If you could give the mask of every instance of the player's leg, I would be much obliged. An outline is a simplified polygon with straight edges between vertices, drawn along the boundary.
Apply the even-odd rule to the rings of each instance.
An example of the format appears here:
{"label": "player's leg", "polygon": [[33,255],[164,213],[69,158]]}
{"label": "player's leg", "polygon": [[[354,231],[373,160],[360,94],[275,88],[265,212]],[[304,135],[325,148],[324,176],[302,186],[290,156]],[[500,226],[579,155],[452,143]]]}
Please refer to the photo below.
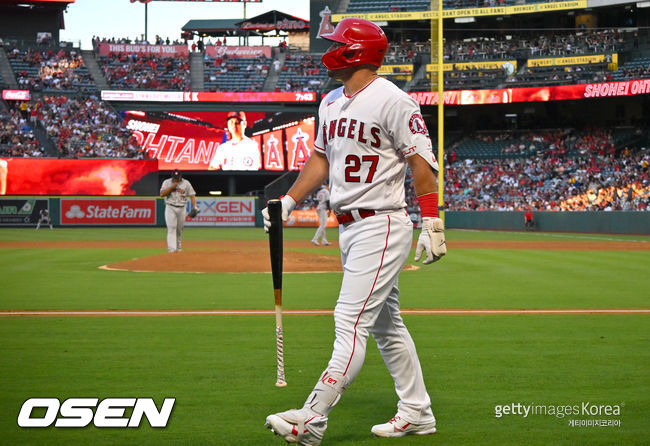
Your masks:
{"label": "player's leg", "polygon": [[399,292],[396,280],[394,287],[380,313],[375,325],[371,331],[386,365],[395,383],[395,389],[399,398],[397,415],[389,422],[382,425],[374,426],[372,430],[375,435],[384,436],[400,436],[412,433],[417,434],[435,433],[435,420],[431,408],[431,401],[426,389],[419,360],[414,343],[404,323],[400,313]]}
{"label": "player's leg", "polygon": [[176,240],[176,250],[181,252],[182,244],[182,233],[184,228],[186,217],[186,207],[178,207],[177,210],[177,217]]}
{"label": "player's leg", "polygon": [[393,288],[394,281],[407,259],[412,238],[412,224],[407,216],[396,213],[375,216],[340,228],[339,242],[344,275],[340,293],[335,310],[335,327],[336,337],[332,358],[302,408],[272,415],[267,418],[267,427],[290,442],[302,441],[306,444],[319,444],[327,425],[329,413],[337,403],[344,390],[354,381],[363,364],[369,330],[373,327],[386,299]]}
{"label": "player's leg", "polygon": [[327,222],[329,215],[329,211],[325,209],[319,211],[319,221],[320,225],[319,229],[321,232],[322,245],[328,246],[331,244],[330,243],[327,239],[326,232]]}
{"label": "player's leg", "polygon": [[324,245],[329,244],[326,239],[325,232],[327,221],[327,217],[323,215],[325,213],[320,210],[317,211],[319,222],[319,226],[311,242],[318,245],[320,240],[322,240]]}
{"label": "player's leg", "polygon": [[165,210],[165,219],[167,230],[167,242],[168,252],[174,252],[176,249],[176,227],[177,215],[174,206],[166,205]]}
{"label": "player's leg", "polygon": [[[340,232],[340,242],[344,275],[340,293],[334,312],[335,318],[335,340],[333,354],[326,370],[305,405],[317,408],[325,417],[338,400],[334,392],[341,393],[344,388],[352,383],[360,371],[364,361],[367,341],[370,330],[374,325],[388,296],[392,290],[395,279],[405,264],[410,248],[410,243],[405,250],[405,240],[412,240],[412,225],[408,217],[396,213],[375,216],[349,225]],[[335,387],[341,382],[342,388]],[[324,380],[323,376],[332,378]],[[337,382],[333,385],[332,380]]]}

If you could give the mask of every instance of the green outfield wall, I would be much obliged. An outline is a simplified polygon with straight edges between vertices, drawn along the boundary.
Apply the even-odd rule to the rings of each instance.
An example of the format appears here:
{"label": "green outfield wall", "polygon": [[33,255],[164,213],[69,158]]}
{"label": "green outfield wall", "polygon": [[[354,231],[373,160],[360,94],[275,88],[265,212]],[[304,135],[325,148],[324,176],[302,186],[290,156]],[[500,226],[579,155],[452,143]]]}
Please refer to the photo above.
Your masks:
{"label": "green outfield wall", "polygon": [[[621,211],[603,212],[551,212],[543,211],[534,213],[534,231],[562,232],[609,233],[632,234],[650,234],[650,212],[625,212]],[[446,211],[445,216],[446,228],[453,229],[500,230],[525,230],[523,212],[494,211]]]}
{"label": "green outfield wall", "polygon": [[[34,227],[38,219],[39,210],[48,207],[54,226],[150,226],[165,227],[165,207],[164,200],[158,197],[61,197],[5,196],[0,199],[0,226],[21,226]],[[628,234],[650,234],[650,212],[625,212],[621,211],[603,212],[554,212],[540,211],[534,213],[534,231]],[[187,222],[186,226],[262,226],[261,208],[265,205],[256,197],[196,197],[201,211],[198,218]],[[524,231],[524,212],[506,211],[445,211],[444,215],[446,227],[450,229]]]}

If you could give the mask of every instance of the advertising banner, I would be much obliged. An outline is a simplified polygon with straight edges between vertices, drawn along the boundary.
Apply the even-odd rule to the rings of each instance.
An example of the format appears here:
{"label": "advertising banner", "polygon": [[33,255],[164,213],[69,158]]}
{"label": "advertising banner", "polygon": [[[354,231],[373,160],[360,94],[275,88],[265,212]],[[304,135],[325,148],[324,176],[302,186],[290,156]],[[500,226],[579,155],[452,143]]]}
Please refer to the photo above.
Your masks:
{"label": "advertising banner", "polygon": [[313,53],[324,53],[329,47],[331,43],[327,40],[322,38],[321,35],[333,32],[335,24],[332,23],[332,11],[330,8],[336,9],[335,5],[330,0],[311,0],[310,5],[310,51]]}
{"label": "advertising banner", "polygon": [[[390,75],[409,74],[413,74],[413,64],[398,64],[390,65],[382,65],[377,71],[378,74],[383,75]],[[427,64],[427,69],[429,66]]]}
{"label": "advertising banner", "polygon": [[31,97],[29,90],[2,90],[2,100],[6,100],[29,101]]}
{"label": "advertising banner", "polygon": [[[506,69],[508,66],[513,73],[517,68],[517,60],[491,60],[493,61],[471,62],[455,62],[443,64],[443,71],[450,71],[455,70],[462,71],[467,70]],[[427,64],[426,69],[429,72],[433,72],[437,70],[437,64]]]}
{"label": "advertising banner", "polygon": [[579,65],[599,63],[611,63],[615,58],[617,61],[617,54],[608,55],[602,54],[596,55],[577,56],[569,57],[528,59],[528,67],[535,67],[560,66],[571,65]]}
{"label": "advertising banner", "polygon": [[139,44],[128,44],[100,43],[98,48],[100,56],[108,56],[122,54],[136,54],[142,56],[146,56],[150,55],[158,57],[188,57],[189,53],[187,45],[161,45]]}
{"label": "advertising banner", "polygon": [[102,199],[90,198],[86,199],[72,198],[61,198],[60,203],[60,209],[61,225],[148,225],[156,225],[156,199]]}
{"label": "advertising banner", "polygon": [[313,145],[315,138],[315,125],[313,120],[309,120],[295,126],[289,127],[285,129],[287,142],[287,160],[288,170],[301,170],[304,165],[311,154],[313,150]]}
{"label": "advertising banner", "polygon": [[[289,227],[313,227],[315,228],[319,226],[319,218],[316,209],[307,209],[305,210],[294,210],[290,215],[288,221],[283,225]],[[338,227],[338,223],[333,212],[330,212],[327,221],[327,227]]]}
{"label": "advertising banner", "polygon": [[215,45],[210,45],[205,47],[205,52],[208,57],[214,58],[226,56],[228,58],[255,58],[259,57],[270,58],[272,57],[270,46],[231,46],[223,45],[219,46]]}
{"label": "advertising banner", "polygon": [[59,159],[37,158],[0,158],[0,195],[158,195],[157,175],[158,169],[158,161],[148,160],[106,159]]}
{"label": "advertising banner", "polygon": [[[497,7],[470,8],[458,9],[445,9],[443,12],[443,18],[486,16],[503,15],[524,14],[575,9],[583,9],[587,8],[587,0],[574,0],[570,1],[556,1],[545,3],[538,3],[521,5]],[[438,18],[438,11],[389,12],[374,13],[332,14],[331,21],[337,23],[345,18],[352,17],[364,18],[371,21],[422,20],[429,20]]]}
{"label": "advertising banner", "polygon": [[231,103],[241,102],[254,103],[284,102],[301,103],[315,103],[318,95],[314,92],[191,92],[169,91],[133,91],[111,90],[101,90],[101,100],[112,101],[141,102],[216,102],[220,103],[224,102]]}
{"label": "advertising banner", "polygon": [[[587,99],[588,98],[630,96],[644,94],[650,94],[650,79],[642,79],[638,80],[555,86],[500,89],[444,91],[443,96],[444,105],[469,105],[526,102]],[[438,92],[413,92],[408,94],[415,99],[420,105],[434,105],[438,103]]]}
{"label": "advertising banner", "polygon": [[[186,217],[186,226],[255,226],[255,198],[243,197],[226,197],[222,198],[197,198],[197,206],[201,212],[193,219]],[[187,207],[188,213],[191,205],[188,201]]]}
{"label": "advertising banner", "polygon": [[271,171],[281,171],[285,170],[285,162],[283,146],[283,141],[282,130],[276,130],[263,134],[263,149],[264,169]]}
{"label": "advertising banner", "polygon": [[0,200],[0,226],[35,226],[39,219],[39,212],[44,209],[49,210],[49,199],[14,199],[4,198]]}

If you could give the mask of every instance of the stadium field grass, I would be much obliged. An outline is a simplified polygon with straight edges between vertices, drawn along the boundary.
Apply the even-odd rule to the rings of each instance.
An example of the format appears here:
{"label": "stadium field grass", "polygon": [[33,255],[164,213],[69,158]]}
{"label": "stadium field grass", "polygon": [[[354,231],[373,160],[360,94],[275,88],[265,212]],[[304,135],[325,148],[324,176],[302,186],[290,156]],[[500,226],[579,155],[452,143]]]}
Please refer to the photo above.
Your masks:
{"label": "stadium field grass", "polygon": [[[71,317],[0,317],[1,366],[4,380],[0,398],[0,444],[152,444],[283,445],[262,426],[267,414],[300,405],[329,359],[333,337],[333,316],[285,316],[285,358],[289,387],[275,389],[274,317],[270,316]],[[372,340],[363,371],[332,414],[324,444],[356,445],[493,444],[647,444],[650,378],[649,321],[647,314],[585,314],[553,315],[525,314],[517,315],[406,315],[405,319],[415,339],[440,429],[434,436],[389,440],[372,438],[368,428],[393,416],[396,402],[390,378]],[[164,229],[58,229],[52,230],[0,229],[0,241],[77,240],[161,240],[161,249],[0,249],[2,284],[0,310],[187,309],[272,309],[271,277],[267,274],[220,274],[136,273],[98,270],[100,265],[164,252]],[[570,251],[457,249],[439,263],[401,274],[402,308],[552,309],[650,308],[647,279],[650,251]],[[20,429],[16,421],[21,404],[30,397],[137,397],[154,397],[159,405],[164,397],[176,397],[176,405],[167,429],[152,429],[145,421],[139,429]],[[284,305],[292,309],[332,309],[340,283],[340,273],[284,275]],[[495,416],[495,406],[516,403],[550,406],[580,405],[585,403],[621,406],[621,416]],[[635,240],[650,244],[650,237],[638,236],[483,232],[447,230],[447,240]],[[267,240],[261,229],[187,229],[185,240]],[[620,427],[571,427],[571,419],[620,420]],[[314,230],[285,230],[285,239],[309,240]],[[304,248],[309,252],[338,256],[336,248]]]}

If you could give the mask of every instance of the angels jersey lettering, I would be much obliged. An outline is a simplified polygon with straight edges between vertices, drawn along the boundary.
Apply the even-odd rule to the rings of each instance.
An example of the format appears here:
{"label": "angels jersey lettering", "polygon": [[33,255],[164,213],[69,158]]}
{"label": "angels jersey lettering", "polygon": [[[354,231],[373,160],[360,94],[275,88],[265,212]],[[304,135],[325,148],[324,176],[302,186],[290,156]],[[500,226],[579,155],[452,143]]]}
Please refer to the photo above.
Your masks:
{"label": "angels jersey lettering", "polygon": [[391,210],[405,208],[404,181],[407,163],[406,158],[417,154],[421,156],[437,171],[438,165],[432,150],[432,144],[418,105],[411,97],[389,81],[378,77],[353,96],[347,96],[341,87],[329,93],[322,101],[319,110],[320,130],[317,135],[315,150],[325,155],[329,161],[330,203],[334,212],[346,212],[356,209]]}

